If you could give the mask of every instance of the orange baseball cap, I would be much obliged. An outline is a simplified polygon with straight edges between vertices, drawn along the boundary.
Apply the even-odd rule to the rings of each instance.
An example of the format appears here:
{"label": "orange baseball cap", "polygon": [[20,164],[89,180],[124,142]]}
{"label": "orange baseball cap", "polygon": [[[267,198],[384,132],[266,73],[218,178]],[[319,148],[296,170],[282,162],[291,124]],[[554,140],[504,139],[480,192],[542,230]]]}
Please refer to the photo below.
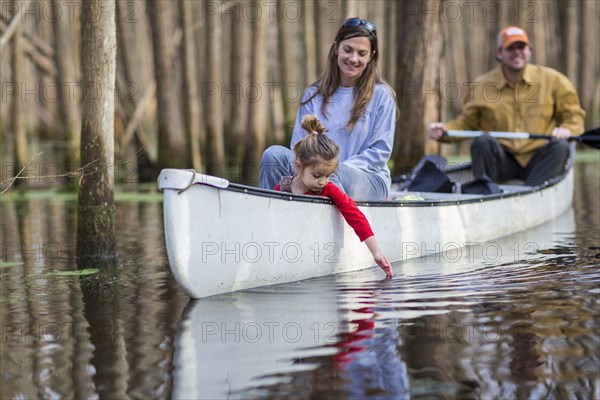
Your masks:
{"label": "orange baseball cap", "polygon": [[518,27],[514,26],[507,26],[498,33],[497,40],[497,48],[503,47],[504,49],[517,42],[522,42],[529,45],[529,41],[526,32],[522,29]]}

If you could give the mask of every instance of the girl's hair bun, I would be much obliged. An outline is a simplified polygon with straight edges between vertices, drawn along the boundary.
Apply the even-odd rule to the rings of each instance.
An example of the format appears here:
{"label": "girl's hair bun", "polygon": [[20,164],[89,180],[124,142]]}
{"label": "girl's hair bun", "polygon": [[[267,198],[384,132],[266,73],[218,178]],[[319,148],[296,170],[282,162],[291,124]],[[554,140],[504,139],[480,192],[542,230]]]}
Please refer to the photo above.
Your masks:
{"label": "girl's hair bun", "polygon": [[306,131],[311,134],[321,134],[327,130],[322,124],[317,117],[313,114],[308,114],[303,117],[301,121],[301,127]]}
{"label": "girl's hair bun", "polygon": [[337,158],[339,154],[339,147],[336,142],[323,133],[327,130],[314,114],[310,114],[303,117],[301,121],[302,128],[309,133],[300,140],[294,144],[293,150],[296,156],[296,160],[299,165],[303,167],[324,161],[328,162],[334,160],[337,164]]}

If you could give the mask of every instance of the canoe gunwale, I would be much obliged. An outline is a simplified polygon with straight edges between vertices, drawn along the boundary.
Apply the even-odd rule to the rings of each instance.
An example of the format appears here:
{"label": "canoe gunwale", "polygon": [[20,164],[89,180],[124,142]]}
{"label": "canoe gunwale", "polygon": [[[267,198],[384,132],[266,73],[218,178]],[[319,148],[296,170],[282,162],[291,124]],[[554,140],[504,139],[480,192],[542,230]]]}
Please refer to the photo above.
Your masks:
{"label": "canoe gunwale", "polygon": [[[426,199],[417,201],[405,200],[362,201],[355,200],[357,205],[363,207],[425,207],[458,205],[499,200],[526,195],[542,191],[558,184],[566,177],[571,170],[574,161],[575,147],[572,142],[570,156],[566,162],[564,171],[556,177],[538,186],[520,186],[521,190],[512,191],[486,195],[469,195],[458,193],[450,193],[447,199]],[[178,189],[182,192],[194,185],[207,185],[212,186],[219,190],[224,190],[252,195],[299,202],[304,202],[320,204],[333,204],[330,198],[310,195],[301,195],[271,190],[230,182],[225,179],[202,174],[191,169],[184,171],[193,173],[190,183],[184,187],[161,186],[159,176],[159,189]],[[447,171],[467,169],[471,166],[469,162],[458,166],[450,167]],[[430,192],[399,192],[392,192],[397,195],[425,194]],[[507,187],[511,185],[500,185],[501,189]],[[225,183],[212,182],[220,179]]]}
{"label": "canoe gunwale", "polygon": [[[568,167],[562,174],[551,180],[541,185],[530,187],[523,186],[523,190],[513,191],[487,195],[465,195],[457,193],[449,194],[449,199],[426,199],[418,201],[403,200],[365,201],[356,200],[356,205],[367,207],[424,207],[456,205],[501,200],[508,198],[521,196],[539,192],[556,185],[563,180],[570,170]],[[317,196],[305,195],[301,195],[259,188],[236,183],[229,183],[228,187],[219,187],[218,190],[230,191],[252,195],[299,202],[305,202],[321,204],[333,204],[329,198]],[[408,195],[412,192],[394,192],[398,194]],[[206,184],[197,182],[193,185],[199,185]]]}
{"label": "canoe gunwale", "polygon": [[[558,179],[546,182],[545,184],[518,191],[486,195],[463,195],[456,193],[453,199],[444,200],[440,199],[426,199],[421,201],[397,200],[371,201],[366,201],[354,200],[358,206],[373,207],[425,207],[451,205],[456,205],[489,201],[498,200],[540,192],[559,183],[566,175],[566,173]],[[290,200],[290,201],[309,202],[324,204],[332,204],[332,201],[327,198],[305,195],[299,195],[288,193],[283,194],[280,192],[231,183],[229,187],[222,190],[227,190],[237,192],[241,192],[253,195]],[[416,192],[396,192],[395,193],[408,195]],[[456,199],[461,196],[465,197],[461,199]]]}

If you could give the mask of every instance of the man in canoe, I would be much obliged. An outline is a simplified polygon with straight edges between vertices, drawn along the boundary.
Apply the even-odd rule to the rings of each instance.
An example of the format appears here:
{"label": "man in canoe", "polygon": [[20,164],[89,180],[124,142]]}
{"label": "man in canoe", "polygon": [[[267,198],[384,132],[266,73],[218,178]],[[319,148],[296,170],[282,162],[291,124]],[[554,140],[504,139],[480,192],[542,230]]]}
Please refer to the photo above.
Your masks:
{"label": "man in canoe", "polygon": [[283,176],[293,175],[294,157],[291,148],[307,134],[301,127],[302,117],[315,113],[328,131],[328,136],[340,146],[339,167],[330,180],[349,196],[357,200],[385,200],[389,194],[391,182],[390,173],[387,164],[392,153],[397,109],[395,94],[391,87],[380,78],[377,69],[379,54],[376,26],[371,22],[360,18],[348,18],[338,31],[329,51],[325,71],[319,80],[306,89],[297,115],[290,147],[272,146],[265,150],[260,164],[260,187],[273,190]]}
{"label": "man in canoe", "polygon": [[485,175],[495,181],[521,179],[528,185],[538,185],[560,174],[569,155],[569,146],[566,140],[572,135],[580,135],[584,130],[584,113],[574,87],[567,77],[553,69],[529,63],[532,51],[526,32],[517,26],[508,26],[500,31],[497,37],[496,56],[499,66],[476,79],[469,91],[464,103],[462,114],[447,124],[436,122],[430,124],[427,131],[428,138],[444,142],[453,140],[442,135],[447,130],[501,131],[512,132],[547,133],[554,137],[550,141],[522,139],[496,139],[488,135],[482,135],[474,139],[471,146],[471,155],[474,175],[479,178]]}

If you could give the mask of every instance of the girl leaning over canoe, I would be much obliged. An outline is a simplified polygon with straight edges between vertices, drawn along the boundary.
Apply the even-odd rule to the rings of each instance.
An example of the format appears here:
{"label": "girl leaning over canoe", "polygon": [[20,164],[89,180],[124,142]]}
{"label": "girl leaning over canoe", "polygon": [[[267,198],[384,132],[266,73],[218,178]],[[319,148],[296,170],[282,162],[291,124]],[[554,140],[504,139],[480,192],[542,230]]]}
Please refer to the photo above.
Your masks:
{"label": "girl leaning over canoe", "polygon": [[284,176],[274,190],[301,194],[316,195],[330,197],[348,223],[354,230],[360,240],[364,241],[378,266],[385,272],[388,277],[393,276],[391,264],[381,251],[369,223],[364,215],[358,208],[353,200],[334,184],[330,180],[338,165],[339,147],[335,142],[324,134],[326,130],[315,115],[305,115],[302,120],[301,126],[308,134],[294,145],[296,176]]}

